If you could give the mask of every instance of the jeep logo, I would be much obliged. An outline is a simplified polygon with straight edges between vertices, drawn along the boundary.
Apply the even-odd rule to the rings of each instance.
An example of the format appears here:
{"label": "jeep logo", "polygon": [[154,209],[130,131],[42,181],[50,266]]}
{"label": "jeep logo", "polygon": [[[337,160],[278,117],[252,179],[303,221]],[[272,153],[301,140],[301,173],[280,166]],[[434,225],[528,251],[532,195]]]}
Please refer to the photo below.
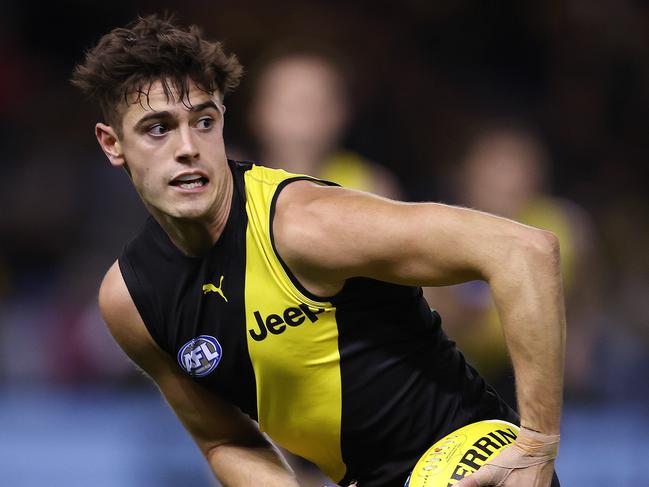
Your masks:
{"label": "jeep logo", "polygon": [[294,327],[300,326],[307,318],[311,323],[315,323],[318,319],[318,315],[326,310],[319,308],[314,310],[305,304],[301,304],[296,307],[292,307],[286,308],[281,316],[278,314],[270,314],[264,320],[259,311],[255,311],[254,315],[257,326],[257,330],[253,327],[248,330],[252,338],[256,341],[262,341],[267,338],[268,334],[279,335],[283,333],[287,328],[287,326]]}

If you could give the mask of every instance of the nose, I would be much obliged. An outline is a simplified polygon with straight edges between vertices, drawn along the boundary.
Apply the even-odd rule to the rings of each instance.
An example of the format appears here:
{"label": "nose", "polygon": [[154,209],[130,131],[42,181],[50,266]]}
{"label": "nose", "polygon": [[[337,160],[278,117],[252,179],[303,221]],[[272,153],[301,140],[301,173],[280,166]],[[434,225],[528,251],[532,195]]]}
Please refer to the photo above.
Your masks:
{"label": "nose", "polygon": [[176,150],[175,157],[178,162],[188,163],[199,158],[199,150],[190,127],[184,126],[180,126],[178,132],[178,144]]}

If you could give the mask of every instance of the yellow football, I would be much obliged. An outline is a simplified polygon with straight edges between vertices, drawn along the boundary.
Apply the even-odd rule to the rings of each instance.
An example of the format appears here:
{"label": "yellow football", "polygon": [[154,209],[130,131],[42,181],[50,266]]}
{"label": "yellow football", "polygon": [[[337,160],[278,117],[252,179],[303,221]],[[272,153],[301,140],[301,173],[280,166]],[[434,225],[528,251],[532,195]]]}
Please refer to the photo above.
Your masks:
{"label": "yellow football", "polygon": [[477,470],[481,466],[501,452],[506,447],[513,443],[516,439],[519,429],[516,425],[502,420],[485,420],[465,426],[449,434],[438,441],[427,450],[417,463],[404,487],[447,487],[453,485]]}

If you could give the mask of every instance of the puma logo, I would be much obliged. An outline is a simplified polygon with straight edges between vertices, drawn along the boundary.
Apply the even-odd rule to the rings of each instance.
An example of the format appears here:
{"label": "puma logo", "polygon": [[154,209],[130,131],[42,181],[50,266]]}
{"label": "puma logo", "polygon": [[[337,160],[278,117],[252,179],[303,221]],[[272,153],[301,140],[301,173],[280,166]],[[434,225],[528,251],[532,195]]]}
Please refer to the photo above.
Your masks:
{"label": "puma logo", "polygon": [[209,293],[212,292],[219,294],[225,301],[225,302],[229,302],[228,301],[221,288],[222,288],[222,285],[224,277],[223,274],[220,278],[219,285],[218,287],[211,283],[203,284],[202,289],[204,295]]}

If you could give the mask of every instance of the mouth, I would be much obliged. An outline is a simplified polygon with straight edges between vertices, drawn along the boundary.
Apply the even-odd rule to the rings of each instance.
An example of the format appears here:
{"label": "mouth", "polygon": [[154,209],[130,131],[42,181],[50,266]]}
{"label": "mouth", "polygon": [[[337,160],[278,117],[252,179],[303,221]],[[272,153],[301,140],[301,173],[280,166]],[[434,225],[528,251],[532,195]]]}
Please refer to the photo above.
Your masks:
{"label": "mouth", "polygon": [[198,191],[206,187],[209,182],[209,178],[201,174],[187,174],[178,176],[171,180],[170,185],[184,191]]}

